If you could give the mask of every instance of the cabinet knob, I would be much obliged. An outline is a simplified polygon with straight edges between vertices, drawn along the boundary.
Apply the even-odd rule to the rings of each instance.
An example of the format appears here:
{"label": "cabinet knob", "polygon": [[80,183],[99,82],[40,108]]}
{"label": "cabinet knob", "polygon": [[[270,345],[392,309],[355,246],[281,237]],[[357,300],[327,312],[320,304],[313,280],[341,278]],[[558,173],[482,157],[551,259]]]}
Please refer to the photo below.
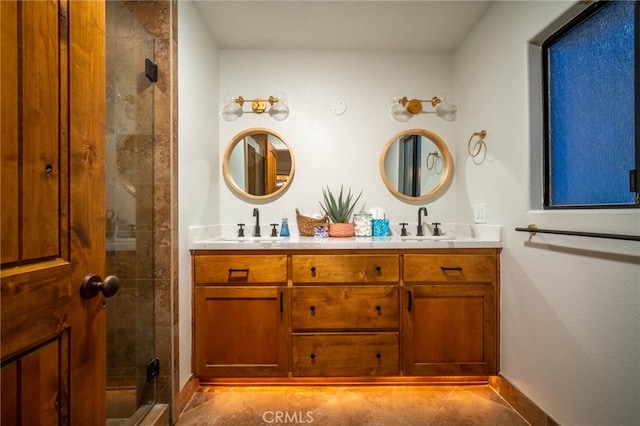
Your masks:
{"label": "cabinet knob", "polygon": [[378,274],[380,274],[382,269],[381,266],[376,266],[376,270]]}
{"label": "cabinet knob", "polygon": [[312,313],[316,313],[315,312],[316,307],[313,305],[311,305],[310,308],[309,308]]}
{"label": "cabinet knob", "polygon": [[316,356],[316,355],[315,353],[311,353],[310,355],[310,359],[313,360],[315,360]]}
{"label": "cabinet knob", "polygon": [[316,267],[314,266],[313,265],[310,269],[312,275],[315,275],[316,271]]}
{"label": "cabinet knob", "polygon": [[380,353],[376,353],[376,357],[377,359],[381,359],[382,355]]}
{"label": "cabinet knob", "polygon": [[377,312],[381,312],[381,307],[382,306],[378,305],[376,307],[375,305],[375,309]]}

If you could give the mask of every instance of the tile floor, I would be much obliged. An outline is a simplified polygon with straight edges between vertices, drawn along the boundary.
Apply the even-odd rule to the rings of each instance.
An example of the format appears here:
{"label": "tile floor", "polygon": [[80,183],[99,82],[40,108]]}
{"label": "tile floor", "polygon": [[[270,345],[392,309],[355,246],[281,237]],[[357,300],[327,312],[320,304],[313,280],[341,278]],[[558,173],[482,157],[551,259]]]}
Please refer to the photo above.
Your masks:
{"label": "tile floor", "polygon": [[385,385],[381,386],[224,386],[199,387],[178,420],[177,426],[198,425],[212,425],[247,426],[271,424],[349,426],[365,426],[468,425],[515,426],[529,424],[487,385],[458,385],[410,386]]}

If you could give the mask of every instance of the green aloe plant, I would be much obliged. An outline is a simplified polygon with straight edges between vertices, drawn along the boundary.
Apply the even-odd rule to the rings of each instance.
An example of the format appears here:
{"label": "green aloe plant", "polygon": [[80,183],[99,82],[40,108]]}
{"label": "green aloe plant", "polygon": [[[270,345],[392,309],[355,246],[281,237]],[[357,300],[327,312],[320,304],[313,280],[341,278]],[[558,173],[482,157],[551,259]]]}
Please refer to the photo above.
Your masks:
{"label": "green aloe plant", "polygon": [[319,202],[323,210],[329,217],[333,223],[348,223],[355,206],[362,194],[362,190],[353,201],[354,193],[353,195],[350,188],[345,196],[342,184],[341,186],[339,196],[335,197],[329,187],[322,189],[324,202]]}

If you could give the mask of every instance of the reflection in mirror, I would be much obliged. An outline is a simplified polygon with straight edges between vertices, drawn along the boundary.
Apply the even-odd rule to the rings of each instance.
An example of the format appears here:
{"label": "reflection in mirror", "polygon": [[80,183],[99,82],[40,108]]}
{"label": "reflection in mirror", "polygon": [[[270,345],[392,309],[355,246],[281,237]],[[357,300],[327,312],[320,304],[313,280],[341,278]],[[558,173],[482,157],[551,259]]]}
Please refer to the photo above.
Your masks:
{"label": "reflection in mirror", "polygon": [[239,194],[245,197],[255,199],[266,199],[274,196],[284,191],[290,183],[294,174],[294,159],[293,152],[281,136],[272,130],[261,128],[253,128],[244,131],[234,137],[226,148],[223,164],[224,177],[230,187]]}
{"label": "reflection in mirror", "polygon": [[434,133],[424,129],[412,129],[400,133],[391,139],[383,149],[380,161],[380,172],[383,180],[388,189],[398,197],[409,200],[424,200],[434,197],[446,189],[453,175],[453,161],[447,146],[443,140]]}

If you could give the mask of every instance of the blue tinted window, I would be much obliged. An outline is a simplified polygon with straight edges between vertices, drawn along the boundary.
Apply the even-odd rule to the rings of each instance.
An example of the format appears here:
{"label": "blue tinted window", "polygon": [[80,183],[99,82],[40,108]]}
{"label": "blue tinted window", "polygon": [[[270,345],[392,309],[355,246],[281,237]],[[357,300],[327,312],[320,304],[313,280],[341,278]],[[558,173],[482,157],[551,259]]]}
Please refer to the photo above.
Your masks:
{"label": "blue tinted window", "polygon": [[634,204],[636,194],[629,191],[629,171],[635,169],[636,133],[635,36],[634,1],[616,1],[599,8],[546,45],[547,136],[545,202],[546,207],[561,207]]}

